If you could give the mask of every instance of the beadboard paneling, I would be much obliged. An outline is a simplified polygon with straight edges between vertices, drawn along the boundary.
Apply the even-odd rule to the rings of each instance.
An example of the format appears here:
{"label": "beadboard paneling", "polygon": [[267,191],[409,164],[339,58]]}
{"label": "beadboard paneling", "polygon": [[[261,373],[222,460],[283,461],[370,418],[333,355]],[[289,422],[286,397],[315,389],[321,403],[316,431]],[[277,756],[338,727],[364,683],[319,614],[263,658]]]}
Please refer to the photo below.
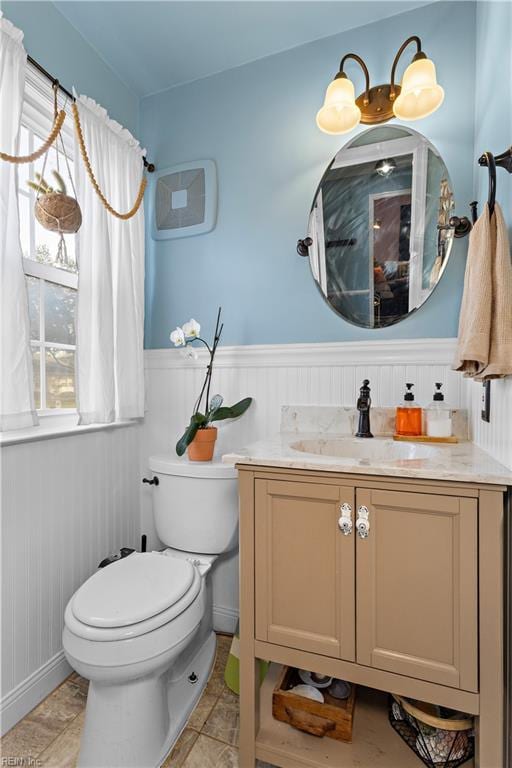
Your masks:
{"label": "beadboard paneling", "polygon": [[475,443],[488,452],[497,460],[512,470],[512,378],[491,381],[491,419],[490,423],[483,422],[480,417],[481,407],[482,385],[467,379],[467,399],[470,421],[472,428],[472,438]]}
{"label": "beadboard paneling", "polygon": [[139,546],[139,443],[141,425],[123,427],[3,447],[1,456],[2,492],[2,731],[7,730],[68,674],[69,669],[63,658],[61,640],[65,605],[72,594],[95,570],[101,558],[122,546]]}

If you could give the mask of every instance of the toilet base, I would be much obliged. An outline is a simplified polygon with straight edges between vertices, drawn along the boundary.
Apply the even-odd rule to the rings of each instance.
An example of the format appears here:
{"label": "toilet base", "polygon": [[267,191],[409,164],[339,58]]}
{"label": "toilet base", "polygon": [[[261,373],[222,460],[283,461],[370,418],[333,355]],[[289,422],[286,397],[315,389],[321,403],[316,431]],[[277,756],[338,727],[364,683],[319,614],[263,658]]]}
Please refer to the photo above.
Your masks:
{"label": "toilet base", "polygon": [[[162,750],[160,758],[157,762],[157,766],[161,765],[174,746],[186,725],[191,713],[200,699],[213,668],[216,654],[216,636],[212,630],[202,645],[187,666],[187,670],[178,678],[171,681],[168,688],[168,702],[170,717],[170,728]],[[191,683],[188,677],[194,673],[197,678],[197,682]]]}
{"label": "toilet base", "polygon": [[[184,649],[183,655],[161,676],[144,677],[124,685],[107,686],[90,681],[86,712],[86,718],[79,757],[77,765],[83,768],[122,768],[159,768],[181,733],[207,682],[214,663],[216,648],[215,633],[211,630],[204,635],[200,630],[196,639],[200,644],[190,659],[190,646]],[[151,705],[141,707],[141,701]],[[103,764],[108,753],[108,765]]]}

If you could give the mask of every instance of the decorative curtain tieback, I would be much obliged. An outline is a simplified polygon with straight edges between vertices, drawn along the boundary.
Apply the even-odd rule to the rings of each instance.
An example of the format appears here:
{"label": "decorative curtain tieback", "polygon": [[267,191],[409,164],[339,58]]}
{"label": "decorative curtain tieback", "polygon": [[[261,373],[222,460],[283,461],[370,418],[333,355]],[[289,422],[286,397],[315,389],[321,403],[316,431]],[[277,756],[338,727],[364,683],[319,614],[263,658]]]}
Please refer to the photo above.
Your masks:
{"label": "decorative curtain tieback", "polygon": [[[138,193],[134,204],[128,212],[122,213],[116,211],[108,201],[101,190],[92,170],[85,144],[78,111],[76,103],[72,103],[72,108],[78,141],[82,158],[92,185],[104,206],[112,215],[122,220],[127,220],[133,217],[139,209],[142,202],[147,184],[146,178],[143,176],[141,180]],[[46,141],[42,144],[40,148],[29,155],[21,156],[14,156],[0,151],[0,159],[15,164],[23,164],[33,162],[42,156],[52,145],[58,137],[65,120],[66,114],[62,109],[56,116],[52,129]]]}
{"label": "decorative curtain tieback", "polygon": [[72,106],[76,132],[82,158],[90,180],[92,185],[105,208],[114,216],[122,220],[127,220],[133,217],[137,212],[142,202],[147,183],[146,178],[143,176],[141,180],[138,193],[133,207],[127,213],[120,213],[112,207],[102,192],[94,175],[85,145],[77,104],[74,102]]}
{"label": "decorative curtain tieback", "polygon": [[41,147],[29,155],[16,157],[0,151],[0,159],[10,163],[21,164],[33,162],[47,152],[58,136],[63,125],[66,115],[65,111],[61,110],[55,117],[54,123],[51,131],[48,137]]}

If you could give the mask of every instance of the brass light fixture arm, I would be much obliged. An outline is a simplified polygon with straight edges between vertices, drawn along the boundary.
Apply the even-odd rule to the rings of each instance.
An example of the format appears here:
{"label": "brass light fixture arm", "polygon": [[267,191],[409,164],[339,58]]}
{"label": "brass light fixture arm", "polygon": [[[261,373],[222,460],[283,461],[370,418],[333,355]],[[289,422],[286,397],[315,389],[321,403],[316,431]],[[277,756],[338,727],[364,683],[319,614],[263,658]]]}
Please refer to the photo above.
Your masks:
{"label": "brass light fixture arm", "polygon": [[417,51],[413,59],[415,61],[421,58],[426,58],[425,54],[422,50],[421,40],[419,36],[413,35],[406,39],[397,52],[394,59],[391,70],[391,81],[389,97],[393,101],[396,96],[395,82],[396,70],[400,57],[408,45],[412,42],[416,43]]}
{"label": "brass light fixture arm", "polygon": [[341,76],[346,77],[344,70],[344,65],[347,59],[353,59],[358,63],[363,71],[365,78],[364,105],[367,106],[370,101],[370,78],[369,71],[363,59],[355,53],[348,53],[343,56],[340,63],[339,72],[336,78]]}

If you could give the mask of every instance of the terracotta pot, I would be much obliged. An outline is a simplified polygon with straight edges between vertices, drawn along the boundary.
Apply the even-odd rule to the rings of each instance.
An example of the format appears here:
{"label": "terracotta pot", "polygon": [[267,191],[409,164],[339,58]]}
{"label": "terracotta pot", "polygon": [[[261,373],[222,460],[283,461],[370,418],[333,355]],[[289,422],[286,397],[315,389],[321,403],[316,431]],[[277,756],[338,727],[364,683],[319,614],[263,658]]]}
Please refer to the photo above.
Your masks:
{"label": "terracotta pot", "polygon": [[214,450],[217,437],[217,427],[208,427],[198,430],[193,440],[187,448],[188,456],[191,461],[212,461]]}

